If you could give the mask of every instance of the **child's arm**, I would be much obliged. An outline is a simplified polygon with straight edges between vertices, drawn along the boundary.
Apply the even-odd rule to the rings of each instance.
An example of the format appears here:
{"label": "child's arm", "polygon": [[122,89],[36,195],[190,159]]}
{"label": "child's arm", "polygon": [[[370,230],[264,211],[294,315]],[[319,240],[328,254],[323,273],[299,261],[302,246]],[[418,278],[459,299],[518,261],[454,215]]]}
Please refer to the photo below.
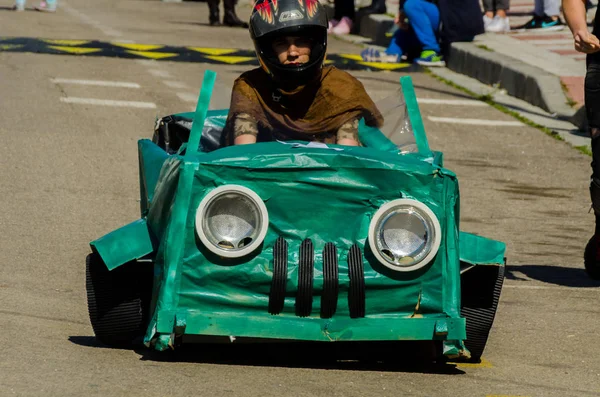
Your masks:
{"label": "child's arm", "polygon": [[233,127],[234,145],[245,144],[251,144],[256,143],[257,139],[258,131],[258,126],[256,121],[253,117],[249,115],[244,113],[239,113],[235,118],[233,123]]}
{"label": "child's arm", "polygon": [[336,139],[336,143],[340,145],[353,146],[360,146],[358,135],[358,120],[355,119],[342,125],[339,129],[337,133]]}

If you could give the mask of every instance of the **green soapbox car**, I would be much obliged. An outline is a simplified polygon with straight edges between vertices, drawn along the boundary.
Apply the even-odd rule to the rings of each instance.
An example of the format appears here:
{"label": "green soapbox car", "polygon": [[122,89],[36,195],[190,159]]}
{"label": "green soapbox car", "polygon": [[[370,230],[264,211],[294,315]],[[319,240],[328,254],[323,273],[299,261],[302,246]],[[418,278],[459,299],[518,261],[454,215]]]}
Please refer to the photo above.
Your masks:
{"label": "green soapbox car", "polygon": [[202,338],[227,340],[340,342],[397,341],[432,341],[445,358],[478,361],[482,356],[497,308],[505,270],[505,243],[459,231],[459,189],[456,174],[443,167],[442,153],[430,151],[410,76],[401,78],[395,107],[389,99],[380,106],[387,121],[381,130],[359,124],[360,147],[278,141],[218,148],[227,110],[208,110],[216,74],[206,72],[196,111],[169,116],[158,120],[153,140],[139,140],[139,165],[141,218],[90,243],[93,252],[86,259],[86,280],[89,315],[97,340],[108,345],[127,345],[142,338],[146,346],[161,351]]}

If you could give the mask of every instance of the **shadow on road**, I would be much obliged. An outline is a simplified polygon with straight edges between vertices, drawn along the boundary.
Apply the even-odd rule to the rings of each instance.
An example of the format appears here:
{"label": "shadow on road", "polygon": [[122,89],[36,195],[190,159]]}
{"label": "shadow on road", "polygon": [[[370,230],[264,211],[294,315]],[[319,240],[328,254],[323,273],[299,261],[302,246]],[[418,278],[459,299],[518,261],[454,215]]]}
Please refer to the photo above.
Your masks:
{"label": "shadow on road", "polygon": [[151,350],[137,351],[142,360],[172,362],[188,362],[224,365],[232,365],[343,370],[362,371],[428,373],[456,375],[465,373],[453,364],[436,363],[426,358],[431,356],[424,344],[395,342],[395,344],[374,342],[368,343],[339,343],[284,342],[283,343],[221,344],[185,344],[174,351],[158,352]]}
{"label": "shadow on road", "polygon": [[396,372],[457,375],[466,373],[452,363],[434,362],[432,344],[427,342],[371,342],[367,343],[355,342],[322,343],[310,342],[215,343],[185,343],[174,350],[159,352],[148,348],[137,342],[133,347],[123,348],[107,346],[99,342],[92,336],[70,336],[69,341],[80,346],[104,349],[124,349],[136,351],[142,361],[201,363],[207,364],[294,368],[362,371]]}
{"label": "shadow on road", "polygon": [[577,268],[542,265],[521,265],[515,266],[507,265],[507,271],[506,278],[512,280],[518,280],[522,281],[526,280],[517,273],[521,273],[531,279],[557,285],[578,288],[596,288],[600,287],[600,281],[591,280],[583,268]]}

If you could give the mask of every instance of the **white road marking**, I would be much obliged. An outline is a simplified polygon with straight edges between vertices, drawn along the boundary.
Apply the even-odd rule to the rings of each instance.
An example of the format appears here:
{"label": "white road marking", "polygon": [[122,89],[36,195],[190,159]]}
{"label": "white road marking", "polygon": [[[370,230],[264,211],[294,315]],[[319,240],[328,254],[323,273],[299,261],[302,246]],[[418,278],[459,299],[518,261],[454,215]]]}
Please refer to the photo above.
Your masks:
{"label": "white road marking", "polygon": [[503,121],[495,120],[477,119],[459,118],[441,117],[427,116],[430,121],[441,123],[460,124],[470,125],[493,126],[510,126],[519,127],[526,125],[518,121]]}
{"label": "white road marking", "polygon": [[138,59],[134,61],[140,64],[149,67],[153,67],[157,65],[157,61],[156,60],[148,59]]}
{"label": "white road marking", "polygon": [[154,76],[156,77],[167,78],[171,77],[170,73],[167,71],[160,70],[154,69],[148,69],[148,72]]}
{"label": "white road marking", "polygon": [[70,6],[63,0],[61,3],[61,8],[66,10],[70,14],[75,16],[84,22],[96,28],[106,35],[108,36],[119,37],[123,36],[123,34],[116,30],[102,24]]}
{"label": "white road marking", "polygon": [[93,105],[103,106],[124,107],[141,108],[150,109],[154,109],[157,107],[156,104],[149,102],[125,101],[115,100],[110,100],[90,98],[68,97],[61,97],[59,101],[66,103],[78,104]]}
{"label": "white road marking", "polygon": [[181,100],[185,102],[196,103],[198,99],[198,95],[187,93],[177,93],[177,95]]}
{"label": "white road marking", "polygon": [[71,79],[60,78],[56,78],[51,80],[53,83],[60,84],[90,85],[93,86],[116,87],[123,88],[140,88],[140,85],[136,83],[113,81],[88,80]]}
{"label": "white road marking", "polygon": [[587,288],[579,287],[554,286],[543,286],[521,285],[510,284],[504,283],[503,288],[517,289],[540,290],[564,290],[575,291],[580,292],[580,291],[600,293],[600,287],[591,287]]}
{"label": "white road marking", "polygon": [[423,98],[418,98],[418,104],[426,104],[447,105],[470,106],[477,106],[481,107],[484,106],[488,106],[488,104],[482,101],[474,100],[447,99]]}
{"label": "white road marking", "polygon": [[171,88],[180,89],[186,88],[186,84],[176,81],[164,80],[166,81],[163,81],[164,84]]}

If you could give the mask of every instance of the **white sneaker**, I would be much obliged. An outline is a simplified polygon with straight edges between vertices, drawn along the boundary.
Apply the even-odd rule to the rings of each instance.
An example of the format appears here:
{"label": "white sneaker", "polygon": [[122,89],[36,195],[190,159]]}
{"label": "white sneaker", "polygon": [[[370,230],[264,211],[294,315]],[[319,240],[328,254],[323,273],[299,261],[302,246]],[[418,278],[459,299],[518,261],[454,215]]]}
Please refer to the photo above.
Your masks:
{"label": "white sneaker", "polygon": [[484,15],[483,18],[484,27],[485,31],[487,31],[490,24],[492,23],[493,19],[494,18],[491,18],[486,15]]}
{"label": "white sneaker", "polygon": [[500,18],[499,16],[495,16],[492,20],[492,21],[488,26],[486,29],[487,32],[500,33],[505,33],[510,31],[510,24],[509,19],[508,17],[504,18]]}

